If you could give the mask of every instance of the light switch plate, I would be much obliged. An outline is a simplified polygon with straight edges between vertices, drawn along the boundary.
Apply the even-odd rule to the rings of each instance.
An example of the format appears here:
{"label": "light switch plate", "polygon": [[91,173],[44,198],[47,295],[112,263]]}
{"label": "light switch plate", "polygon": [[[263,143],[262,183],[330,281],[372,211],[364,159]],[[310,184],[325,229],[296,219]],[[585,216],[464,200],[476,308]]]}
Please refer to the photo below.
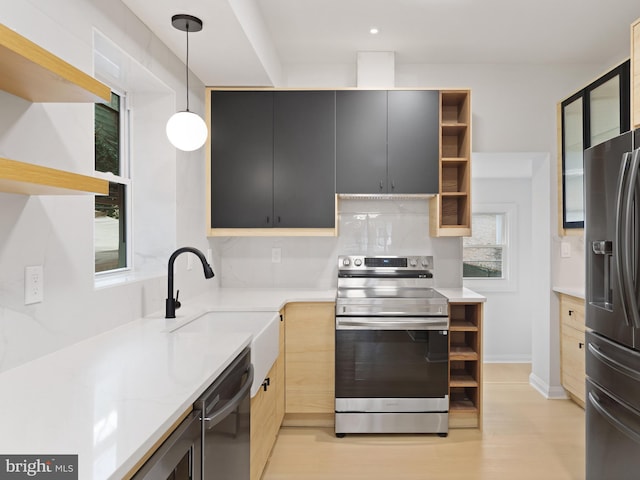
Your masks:
{"label": "light switch plate", "polygon": [[272,248],[272,263],[281,263],[281,248],[279,247],[276,247]]}
{"label": "light switch plate", "polygon": [[561,257],[563,258],[567,258],[571,257],[571,244],[567,242],[561,242]]}

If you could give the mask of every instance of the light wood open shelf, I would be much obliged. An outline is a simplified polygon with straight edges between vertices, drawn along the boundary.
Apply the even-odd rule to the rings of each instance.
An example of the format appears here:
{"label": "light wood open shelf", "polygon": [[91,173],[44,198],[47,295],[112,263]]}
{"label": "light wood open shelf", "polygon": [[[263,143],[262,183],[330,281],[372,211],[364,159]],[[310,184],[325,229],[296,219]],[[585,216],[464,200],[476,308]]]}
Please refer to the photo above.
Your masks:
{"label": "light wood open shelf", "polygon": [[464,165],[468,162],[468,158],[464,157],[443,157],[440,161],[444,164],[460,165]]}
{"label": "light wood open shelf", "polygon": [[111,93],[110,88],[2,24],[0,24],[0,69],[2,73],[0,77],[0,89],[33,102],[90,102],[109,101]]}
{"label": "light wood open shelf", "polygon": [[457,135],[464,132],[467,127],[467,123],[442,123],[442,129],[443,135]]}
{"label": "light wood open shelf", "polygon": [[0,192],[13,193],[29,195],[64,195],[86,193],[106,195],[109,190],[109,181],[93,177],[17,161],[0,157]]}
{"label": "light wood open shelf", "polygon": [[469,412],[473,412],[477,413],[478,411],[477,407],[476,407],[471,400],[467,399],[459,400],[450,402],[450,409],[451,413],[455,414],[457,412],[462,412],[460,411]]}
{"label": "light wood open shelf", "polygon": [[450,350],[450,360],[470,360],[474,361],[478,360],[477,352],[470,347],[465,345],[451,345]]}
{"label": "light wood open shelf", "polygon": [[478,383],[476,379],[469,373],[465,370],[452,370],[450,373],[450,386],[455,388],[456,387],[478,387]]}
{"label": "light wood open shelf", "polygon": [[450,320],[450,331],[478,331],[478,326],[471,321],[461,320]]}

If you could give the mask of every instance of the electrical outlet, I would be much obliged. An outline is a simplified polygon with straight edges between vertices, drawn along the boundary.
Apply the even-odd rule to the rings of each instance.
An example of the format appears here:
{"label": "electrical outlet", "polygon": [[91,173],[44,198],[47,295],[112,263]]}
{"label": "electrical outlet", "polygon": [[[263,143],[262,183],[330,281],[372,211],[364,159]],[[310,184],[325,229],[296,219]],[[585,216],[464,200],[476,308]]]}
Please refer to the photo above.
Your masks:
{"label": "electrical outlet", "polygon": [[43,286],[43,266],[29,266],[25,267],[25,279],[24,283],[25,287],[25,305],[27,305],[42,302],[44,297]]}
{"label": "electrical outlet", "polygon": [[279,247],[276,247],[272,248],[272,263],[281,263],[281,248]]}

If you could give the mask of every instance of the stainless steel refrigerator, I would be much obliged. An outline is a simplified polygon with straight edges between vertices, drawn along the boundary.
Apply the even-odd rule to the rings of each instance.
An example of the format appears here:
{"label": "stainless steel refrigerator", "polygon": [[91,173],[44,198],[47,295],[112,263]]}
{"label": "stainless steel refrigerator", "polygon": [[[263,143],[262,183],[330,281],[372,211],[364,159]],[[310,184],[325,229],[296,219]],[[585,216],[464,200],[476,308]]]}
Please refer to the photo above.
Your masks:
{"label": "stainless steel refrigerator", "polygon": [[585,190],[586,311],[586,476],[588,480],[617,479],[640,479],[640,247],[640,131],[626,133],[586,150],[584,158]]}

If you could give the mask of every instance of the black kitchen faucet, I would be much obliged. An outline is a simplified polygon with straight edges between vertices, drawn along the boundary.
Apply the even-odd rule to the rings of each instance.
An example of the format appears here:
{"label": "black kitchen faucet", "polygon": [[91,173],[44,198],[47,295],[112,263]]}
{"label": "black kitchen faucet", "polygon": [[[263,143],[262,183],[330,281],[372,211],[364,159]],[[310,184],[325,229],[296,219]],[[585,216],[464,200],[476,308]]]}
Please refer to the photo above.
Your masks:
{"label": "black kitchen faucet", "polygon": [[189,252],[195,254],[200,260],[203,266],[205,279],[209,279],[214,277],[214,272],[201,251],[192,247],[183,247],[178,249],[170,256],[168,264],[168,295],[165,304],[165,318],[175,318],[175,310],[181,306],[180,302],[178,300],[179,290],[175,299],[173,296],[174,262],[179,255],[185,252]]}

